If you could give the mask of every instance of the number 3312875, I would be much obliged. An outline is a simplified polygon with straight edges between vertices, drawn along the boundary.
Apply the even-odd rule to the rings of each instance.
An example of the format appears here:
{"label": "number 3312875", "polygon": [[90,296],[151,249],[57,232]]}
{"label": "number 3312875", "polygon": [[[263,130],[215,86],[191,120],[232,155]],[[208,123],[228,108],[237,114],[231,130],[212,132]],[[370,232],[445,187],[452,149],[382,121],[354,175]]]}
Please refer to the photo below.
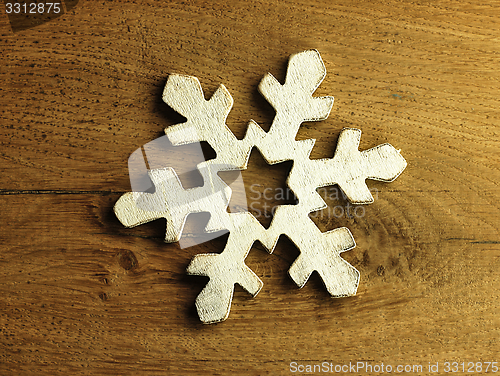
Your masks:
{"label": "number 3312875", "polygon": [[469,363],[464,362],[460,363],[456,362],[450,363],[452,362],[444,362],[445,369],[444,367],[444,372],[449,373],[461,372],[474,373],[490,372],[494,373],[498,372],[499,369],[496,362],[467,362]]}
{"label": "number 3312875", "polygon": [[60,7],[61,3],[18,3],[6,3],[6,13],[10,14],[12,13],[17,14],[21,13],[28,14],[57,13],[61,13],[61,9]]}

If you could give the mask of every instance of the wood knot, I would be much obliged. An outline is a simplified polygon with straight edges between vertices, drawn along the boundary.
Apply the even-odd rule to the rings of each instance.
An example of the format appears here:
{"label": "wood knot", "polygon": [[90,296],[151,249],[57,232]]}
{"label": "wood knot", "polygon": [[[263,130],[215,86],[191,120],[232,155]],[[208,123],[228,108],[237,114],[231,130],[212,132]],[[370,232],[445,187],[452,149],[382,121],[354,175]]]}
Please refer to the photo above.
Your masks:
{"label": "wood knot", "polygon": [[99,298],[103,301],[107,301],[108,299],[108,295],[104,292],[100,292],[102,293],[99,293],[98,297],[99,295]]}
{"label": "wood knot", "polygon": [[383,276],[385,273],[385,267],[383,265],[379,265],[377,269],[377,273],[379,276]]}
{"label": "wood knot", "polygon": [[123,250],[118,253],[118,262],[121,267],[127,271],[132,270],[138,267],[138,261],[136,257],[132,251],[128,250]]}

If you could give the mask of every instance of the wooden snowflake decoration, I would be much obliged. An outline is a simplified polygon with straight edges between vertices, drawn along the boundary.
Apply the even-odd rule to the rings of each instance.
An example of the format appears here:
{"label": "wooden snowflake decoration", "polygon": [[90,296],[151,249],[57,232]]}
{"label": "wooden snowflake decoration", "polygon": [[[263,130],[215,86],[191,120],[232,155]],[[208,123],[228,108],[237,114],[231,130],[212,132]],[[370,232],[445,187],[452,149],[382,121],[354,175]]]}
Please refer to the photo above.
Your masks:
{"label": "wooden snowflake decoration", "polygon": [[[340,257],[340,253],[355,248],[355,243],[351,233],[345,226],[322,234],[308,214],[326,208],[326,204],[317,192],[317,188],[337,184],[351,203],[366,204],[373,202],[373,198],[365,183],[366,179],[391,182],[406,168],[406,161],[392,145],[384,144],[362,152],[358,151],[361,130],[349,128],[342,130],[333,158],[314,160],[309,158],[315,139],[295,140],[298,129],[303,122],[324,120],[328,117],[334,101],[333,97],[313,97],[312,95],[327,74],[318,50],[309,50],[290,56],[285,84],[281,84],[269,73],[260,81],[259,91],[277,112],[269,132],[265,132],[257,123],[250,121],[244,140],[238,140],[225,124],[234,100],[222,84],[209,100],[205,100],[200,83],[195,77],[174,74],[169,76],[163,94],[163,100],[176,111],[187,118],[186,122],[169,127],[164,131],[173,145],[179,145],[207,141],[216,152],[216,158],[199,164],[198,168],[204,179],[204,186],[184,190],[173,168],[152,169],[148,173],[156,189],[154,193],[132,192],[124,194],[117,202],[114,209],[119,220],[128,228],[159,218],[167,218],[165,242],[175,242],[180,239],[187,215],[196,212],[210,212],[211,217],[204,231],[211,232],[229,230],[229,236],[222,254],[197,254],[187,268],[187,274],[208,276],[210,280],[196,299],[196,306],[201,322],[208,323],[224,321],[229,315],[235,282],[255,297],[264,284],[245,263],[245,259],[257,239],[272,253],[280,235],[284,234],[299,248],[300,254],[289,269],[289,275],[299,287],[303,287],[314,270],[318,272],[331,296],[342,297],[356,295],[360,272]],[[219,170],[245,170],[252,147],[257,147],[268,164],[274,164],[290,160],[294,162],[286,183],[298,199],[297,205],[278,205],[269,228],[265,229],[250,212],[229,213],[227,209],[232,191],[218,175]]]}

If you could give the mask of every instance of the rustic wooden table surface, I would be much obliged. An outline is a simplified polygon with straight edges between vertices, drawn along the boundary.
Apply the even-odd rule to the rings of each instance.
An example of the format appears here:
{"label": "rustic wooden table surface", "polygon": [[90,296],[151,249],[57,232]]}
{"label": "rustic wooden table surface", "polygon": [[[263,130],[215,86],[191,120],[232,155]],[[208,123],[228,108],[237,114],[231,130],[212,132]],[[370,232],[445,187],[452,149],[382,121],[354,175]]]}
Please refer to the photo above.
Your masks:
{"label": "rustic wooden table surface", "polygon": [[[407,368],[410,374],[430,375],[429,363],[445,373],[446,362],[458,362],[458,374],[485,369],[488,362],[500,362],[500,243],[499,239],[500,3],[492,1],[478,5],[472,1],[412,2],[400,1],[166,1],[82,1],[63,7],[64,15],[29,29],[10,24],[4,5],[0,6],[0,130],[1,134],[0,231],[0,375],[90,375],[287,374],[319,365],[334,372],[336,366],[359,363],[365,366],[423,366],[422,370]],[[322,232],[345,225],[353,232],[358,247],[342,255],[362,273],[357,296],[332,300],[315,274],[302,290],[297,288],[286,273],[299,251],[285,238],[271,256],[256,245],[246,261],[265,284],[255,299],[237,286],[229,320],[215,325],[201,325],[193,303],[207,279],[185,275],[185,269],[194,254],[222,251],[224,238],[187,248],[163,242],[165,222],[160,220],[131,229],[124,228],[114,216],[113,206],[122,193],[130,190],[127,161],[132,151],[162,135],[164,128],[184,120],[160,99],[169,72],[198,76],[208,99],[222,82],[232,94],[235,102],[227,125],[241,139],[251,118],[268,130],[275,112],[256,90],[261,77],[269,71],[283,82],[288,55],[312,48],[319,49],[328,73],[315,95],[334,95],[335,104],[328,120],[303,124],[297,138],[317,138],[311,158],[332,157],[342,127],[362,129],[361,150],[387,142],[400,149],[409,166],[394,183],[368,182],[376,197],[374,204],[349,209],[343,197],[327,199],[333,214],[314,217]],[[278,191],[291,165],[267,166],[255,152],[243,176],[247,188],[253,185]],[[361,367],[355,374],[370,374]]]}

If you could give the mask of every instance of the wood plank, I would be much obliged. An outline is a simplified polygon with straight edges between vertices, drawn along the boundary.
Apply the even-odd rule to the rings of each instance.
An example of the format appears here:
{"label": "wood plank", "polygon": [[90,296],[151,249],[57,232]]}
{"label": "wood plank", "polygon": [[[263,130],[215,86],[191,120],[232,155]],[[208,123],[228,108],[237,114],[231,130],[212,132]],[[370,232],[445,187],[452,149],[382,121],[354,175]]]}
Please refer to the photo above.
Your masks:
{"label": "wood plank", "polygon": [[[285,3],[174,1],[163,4],[147,0],[106,2],[82,1],[61,17],[34,28],[13,33],[5,13],[0,19],[0,177],[0,242],[0,373],[5,374],[203,374],[290,374],[290,364],[346,364],[358,362],[421,365],[425,375],[429,363],[450,361],[467,362],[499,362],[500,205],[499,134],[498,4],[450,1],[432,3],[290,1]],[[376,195],[374,204],[350,207],[351,218],[346,215],[347,202],[332,191],[322,192],[330,208],[312,215],[321,231],[347,225],[358,247],[341,255],[362,273],[357,296],[331,300],[317,274],[299,291],[286,273],[299,252],[287,239],[281,239],[272,256],[255,244],[246,262],[265,284],[255,299],[237,287],[229,319],[217,325],[201,325],[193,303],[207,280],[184,274],[193,255],[223,250],[224,238],[184,249],[163,242],[164,224],[160,221],[125,230],[111,210],[119,196],[130,189],[126,160],[134,150],[162,135],[164,128],[183,120],[160,100],[169,72],[198,76],[208,99],[222,82],[235,100],[227,123],[238,138],[243,138],[249,118],[268,130],[275,112],[256,90],[262,76],[269,71],[283,82],[288,55],[312,48],[319,49],[328,73],[315,95],[336,97],[328,120],[303,124],[297,139],[317,138],[311,158],[332,157],[342,127],[362,129],[360,151],[388,142],[401,150],[409,166],[394,183],[367,182]],[[245,186],[282,187],[288,166],[275,173],[260,165],[243,172]],[[189,229],[201,225],[190,218]],[[168,163],[184,166],[174,158]]]}

